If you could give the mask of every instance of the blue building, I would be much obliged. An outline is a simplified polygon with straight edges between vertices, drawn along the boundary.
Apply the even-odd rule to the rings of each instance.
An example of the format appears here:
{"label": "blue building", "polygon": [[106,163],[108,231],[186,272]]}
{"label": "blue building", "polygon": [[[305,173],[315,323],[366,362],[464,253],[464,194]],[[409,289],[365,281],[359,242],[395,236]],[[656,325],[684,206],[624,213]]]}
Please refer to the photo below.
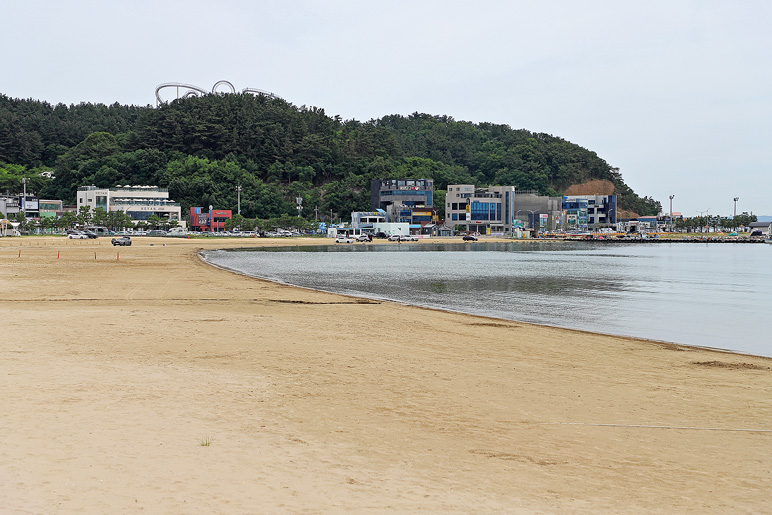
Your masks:
{"label": "blue building", "polygon": [[575,196],[563,196],[562,208],[564,213],[564,221],[566,230],[586,230],[597,227],[608,227],[617,223],[617,195],[575,195]]}

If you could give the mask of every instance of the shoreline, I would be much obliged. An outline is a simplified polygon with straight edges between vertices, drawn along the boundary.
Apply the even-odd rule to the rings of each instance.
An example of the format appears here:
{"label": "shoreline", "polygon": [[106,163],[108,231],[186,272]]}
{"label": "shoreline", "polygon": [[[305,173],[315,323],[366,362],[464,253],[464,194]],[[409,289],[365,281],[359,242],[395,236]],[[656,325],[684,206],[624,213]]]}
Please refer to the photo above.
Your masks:
{"label": "shoreline", "polygon": [[132,247],[60,244],[16,247],[0,246],[3,335],[0,347],[7,372],[1,376],[6,416],[0,424],[9,436],[0,446],[4,477],[0,490],[11,512],[97,512],[148,509],[155,513],[213,512],[389,512],[424,511],[432,513],[505,512],[643,513],[763,511],[767,505],[772,457],[772,359],[763,357],[463,314],[390,302],[351,302],[355,297],[290,286],[232,272],[203,261],[197,252],[245,242],[138,238]]}
{"label": "shoreline", "polygon": [[215,252],[219,250],[239,251],[242,247],[225,247],[227,248],[208,249],[197,253],[201,261],[209,266],[235,274],[253,279],[270,282],[279,285],[316,292],[342,296],[350,298],[378,302],[387,302],[414,308],[451,314],[455,314],[481,318],[496,321],[523,324],[535,327],[549,328],[582,334],[621,338],[659,345],[671,346],[676,350],[680,348],[709,351],[733,355],[754,357],[764,359],[769,359],[772,363],[772,356],[766,356],[716,347],[692,345],[655,339],[594,331],[548,324],[540,324],[514,319],[499,318],[494,316],[471,313],[444,308],[414,304],[397,300],[373,296],[359,295],[331,291],[294,284],[282,281],[254,275],[208,261],[203,254],[207,252]]}

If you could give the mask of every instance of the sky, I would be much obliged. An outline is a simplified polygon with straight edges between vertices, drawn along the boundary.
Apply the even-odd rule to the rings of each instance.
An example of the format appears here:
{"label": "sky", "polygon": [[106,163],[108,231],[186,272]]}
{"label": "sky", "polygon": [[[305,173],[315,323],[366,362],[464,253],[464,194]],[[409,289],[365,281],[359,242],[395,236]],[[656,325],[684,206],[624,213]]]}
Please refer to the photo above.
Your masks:
{"label": "sky", "polygon": [[[592,0],[492,1],[421,0],[370,2],[349,0],[85,1],[24,0],[3,5],[4,26],[1,32],[0,94],[66,104],[88,103],[156,105],[156,86],[171,82],[191,84],[208,91],[220,80],[230,81],[238,92],[249,87],[273,92],[293,104],[322,107],[328,115],[364,121],[394,114],[428,113],[476,123],[490,122],[557,136],[593,151],[608,162],[638,194],[659,200],[666,214],[671,209],[688,217],[703,214],[731,216],[734,211],[772,216],[772,1],[657,0],[624,2]],[[176,90],[161,89],[162,100],[174,99]]]}

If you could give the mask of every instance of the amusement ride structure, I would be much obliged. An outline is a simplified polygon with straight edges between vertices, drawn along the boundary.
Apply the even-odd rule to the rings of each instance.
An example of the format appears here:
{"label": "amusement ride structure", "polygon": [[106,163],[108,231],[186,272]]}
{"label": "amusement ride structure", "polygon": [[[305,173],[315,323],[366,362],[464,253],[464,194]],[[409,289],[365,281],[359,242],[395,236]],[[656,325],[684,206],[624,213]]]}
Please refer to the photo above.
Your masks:
{"label": "amusement ride structure", "polygon": [[[193,96],[200,96],[208,94],[209,92],[197,86],[181,83],[171,82],[161,84],[156,87],[155,94],[157,101],[157,106],[164,102],[159,94],[161,90],[167,88],[175,88],[177,93],[177,98],[185,98]],[[226,80],[220,80],[214,84],[210,93],[217,93],[218,88],[223,86],[229,89],[229,93],[235,94],[236,90],[232,83]],[[244,94],[264,95],[270,97],[279,98],[274,93],[254,88],[246,88],[241,91]],[[180,92],[181,88],[185,92],[180,97]]]}

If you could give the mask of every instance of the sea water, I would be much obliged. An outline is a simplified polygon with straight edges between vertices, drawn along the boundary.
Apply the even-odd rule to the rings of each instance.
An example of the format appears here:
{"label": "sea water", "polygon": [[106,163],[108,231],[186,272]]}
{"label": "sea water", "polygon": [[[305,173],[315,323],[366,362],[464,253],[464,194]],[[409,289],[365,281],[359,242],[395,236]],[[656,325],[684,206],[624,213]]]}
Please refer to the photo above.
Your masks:
{"label": "sea water", "polygon": [[538,242],[441,244],[335,245],[206,252],[205,259],[216,265],[261,278],[321,290],[532,323],[714,348],[772,357],[772,339],[767,314],[772,304],[772,245],[713,243],[644,243]]}

